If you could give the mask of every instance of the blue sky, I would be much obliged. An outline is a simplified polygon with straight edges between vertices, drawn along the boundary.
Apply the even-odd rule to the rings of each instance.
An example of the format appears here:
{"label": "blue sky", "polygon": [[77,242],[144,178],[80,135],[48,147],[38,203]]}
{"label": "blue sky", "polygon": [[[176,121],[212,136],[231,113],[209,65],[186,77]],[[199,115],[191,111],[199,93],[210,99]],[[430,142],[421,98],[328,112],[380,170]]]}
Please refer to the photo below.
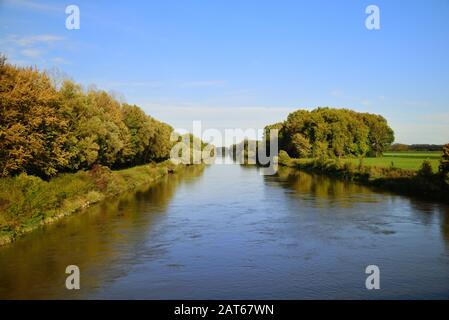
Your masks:
{"label": "blue sky", "polygon": [[[354,0],[304,1],[196,0],[162,1],[56,1],[0,0],[0,51],[6,53],[11,62],[23,65],[35,65],[43,69],[59,68],[83,85],[95,84],[99,88],[115,92],[129,103],[138,104],[148,113],[178,128],[191,128],[193,120],[202,120],[204,128],[257,128],[286,118],[287,114],[295,109],[322,106],[345,107],[384,115],[395,131],[397,143],[448,143],[449,137],[449,0],[419,1],[358,1]],[[81,30],[66,30],[65,25],[65,7],[70,4],[78,4],[81,14]],[[380,9],[381,30],[371,31],[365,28],[365,7],[375,3]]]}

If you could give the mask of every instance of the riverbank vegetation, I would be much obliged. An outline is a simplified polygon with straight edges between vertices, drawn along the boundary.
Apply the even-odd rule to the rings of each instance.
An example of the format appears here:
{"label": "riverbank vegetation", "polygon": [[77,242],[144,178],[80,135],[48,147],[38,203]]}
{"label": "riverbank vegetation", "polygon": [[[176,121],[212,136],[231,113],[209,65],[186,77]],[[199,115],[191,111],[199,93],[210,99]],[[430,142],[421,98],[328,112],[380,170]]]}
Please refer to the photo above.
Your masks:
{"label": "riverbank vegetation", "polygon": [[49,223],[109,197],[114,196],[142,185],[147,185],[155,182],[168,174],[182,169],[182,165],[175,166],[170,160],[155,164],[150,164],[114,171],[105,166],[95,165],[91,170],[60,174],[48,181],[25,173],[12,177],[0,178],[0,244],[10,242],[19,236],[41,225]]}
{"label": "riverbank vegetation", "polygon": [[449,187],[447,177],[447,172],[433,172],[432,165],[428,160],[423,161],[419,170],[404,169],[396,167],[388,167],[365,165],[363,157],[356,165],[353,161],[346,159],[291,159],[285,151],[281,151],[279,155],[279,165],[294,168],[301,170],[338,177],[343,179],[361,183],[400,193],[418,196],[441,201],[449,201]]}
{"label": "riverbank vegetation", "polygon": [[[418,170],[421,168],[423,161],[428,161],[431,165],[434,172],[438,172],[442,152],[385,152],[382,157],[367,157],[363,159],[363,163],[368,166],[389,167],[394,167],[402,169],[414,170]],[[348,159],[355,164],[358,164],[359,159]]]}
{"label": "riverbank vegetation", "polygon": [[441,152],[443,148],[443,145],[429,144],[412,144],[410,145],[398,143],[393,143],[388,149],[389,152]]}
{"label": "riverbank vegetation", "polygon": [[380,156],[390,145],[394,140],[394,132],[388,125],[386,119],[379,115],[357,112],[347,109],[337,109],[325,107],[315,109],[311,111],[299,110],[289,114],[286,121],[270,125],[265,128],[267,138],[270,129],[279,129],[279,150],[285,150],[291,157],[302,158],[319,158],[328,157],[332,158],[370,156]]}
{"label": "riverbank vegetation", "polygon": [[172,127],[149,116],[139,106],[122,103],[105,91],[90,88],[86,90],[72,81],[66,80],[59,85],[44,72],[30,67],[19,67],[7,63],[5,58],[0,56],[0,244],[12,241],[19,235],[106,198],[134,188],[139,185],[151,183],[179,168],[169,160],[171,148],[179,142],[184,146],[188,143],[189,157],[206,149],[215,149],[190,134],[174,135]]}
{"label": "riverbank vegetation", "polygon": [[30,67],[19,67],[8,64],[4,58],[0,58],[0,176],[5,177],[25,173],[47,179],[61,172],[73,172],[90,169],[95,165],[100,165],[115,169],[124,168],[151,162],[159,162],[168,158],[171,147],[170,135],[173,130],[170,126],[147,115],[138,106],[121,103],[110,94],[93,88],[85,90],[79,85],[66,79],[59,88],[45,73]]}
{"label": "riverbank vegetation", "polygon": [[[383,116],[357,112],[345,109],[319,108],[311,111],[299,110],[290,114],[285,122],[267,126],[265,130],[267,138],[270,129],[279,129],[279,165],[340,177],[346,179],[380,187],[393,191],[410,194],[416,194],[429,198],[448,201],[449,197],[448,175],[449,169],[449,145],[444,146],[428,145],[397,145],[392,148],[391,144],[394,140],[394,133]],[[390,151],[399,149],[404,151]]]}

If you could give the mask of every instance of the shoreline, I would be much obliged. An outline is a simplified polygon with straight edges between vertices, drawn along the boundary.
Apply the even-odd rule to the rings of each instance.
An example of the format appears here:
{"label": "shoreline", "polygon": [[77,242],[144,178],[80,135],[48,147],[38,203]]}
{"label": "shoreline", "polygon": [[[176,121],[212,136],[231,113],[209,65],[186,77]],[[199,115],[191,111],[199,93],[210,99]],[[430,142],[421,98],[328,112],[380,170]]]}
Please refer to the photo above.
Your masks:
{"label": "shoreline", "polygon": [[359,165],[355,165],[349,162],[341,161],[332,159],[326,160],[315,160],[280,157],[278,164],[281,166],[316,174],[320,174],[352,182],[386,191],[393,192],[400,195],[412,196],[424,200],[444,203],[449,204],[449,186],[443,182],[440,176],[436,173],[428,175],[420,175],[419,171],[403,169],[394,167],[382,167]]}
{"label": "shoreline", "polygon": [[[75,173],[64,173],[48,181],[43,180],[37,177],[24,174],[14,177],[0,179],[0,186],[4,189],[0,193],[0,234],[0,246],[9,244],[26,234],[42,226],[53,223],[67,216],[75,214],[88,207],[125,192],[129,191],[146,184],[150,185],[159,181],[164,177],[177,172],[186,166],[184,165],[175,165],[168,160],[157,164],[153,163],[120,170],[111,170],[106,167],[98,166],[88,171],[79,171]],[[10,196],[14,199],[9,200],[6,196]]]}

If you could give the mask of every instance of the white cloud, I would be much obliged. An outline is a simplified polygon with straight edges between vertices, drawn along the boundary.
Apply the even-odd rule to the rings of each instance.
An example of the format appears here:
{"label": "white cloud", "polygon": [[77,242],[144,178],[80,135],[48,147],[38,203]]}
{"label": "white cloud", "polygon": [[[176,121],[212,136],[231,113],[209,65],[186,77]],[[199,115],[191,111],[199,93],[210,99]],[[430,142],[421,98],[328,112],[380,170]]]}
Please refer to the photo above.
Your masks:
{"label": "white cloud", "polygon": [[361,104],[365,106],[369,106],[371,105],[371,101],[366,99],[362,99],[360,102]]}
{"label": "white cloud", "polygon": [[41,3],[41,2],[36,1],[22,0],[3,0],[1,4],[19,8],[23,9],[26,9],[34,11],[51,12],[64,12],[63,7],[59,7]]}
{"label": "white cloud", "polygon": [[343,96],[343,92],[342,91],[338,89],[335,89],[330,91],[330,95],[335,97],[339,97]]}
{"label": "white cloud", "polygon": [[175,105],[152,103],[143,103],[142,106],[146,113],[156,118],[171,124],[174,128],[183,128],[191,131],[193,121],[197,120],[201,120],[204,128],[214,128],[219,130],[239,128],[246,128],[263,129],[266,125],[285,120],[290,112],[298,108],[276,107],[234,107],[212,106],[201,106],[190,104]]}
{"label": "white cloud", "polygon": [[52,62],[56,64],[69,64],[69,62],[65,59],[61,57],[55,57],[51,59],[51,63]]}
{"label": "white cloud", "polygon": [[35,35],[31,36],[19,37],[15,35],[10,36],[6,41],[9,41],[19,46],[25,47],[39,44],[43,44],[47,45],[60,41],[64,40],[64,37],[48,34],[43,34],[41,35]]}
{"label": "white cloud", "polygon": [[67,64],[68,62],[61,57],[49,58],[47,55],[54,44],[63,41],[65,38],[61,36],[49,34],[45,34],[26,36],[20,36],[12,34],[4,37],[0,39],[0,45],[5,48],[4,53],[13,64],[24,65],[34,64],[43,65],[50,63],[61,64]]}
{"label": "white cloud", "polygon": [[42,51],[38,49],[37,49],[27,48],[29,49],[24,49],[20,51],[21,55],[22,55],[29,58],[35,58],[39,57],[42,53]]}

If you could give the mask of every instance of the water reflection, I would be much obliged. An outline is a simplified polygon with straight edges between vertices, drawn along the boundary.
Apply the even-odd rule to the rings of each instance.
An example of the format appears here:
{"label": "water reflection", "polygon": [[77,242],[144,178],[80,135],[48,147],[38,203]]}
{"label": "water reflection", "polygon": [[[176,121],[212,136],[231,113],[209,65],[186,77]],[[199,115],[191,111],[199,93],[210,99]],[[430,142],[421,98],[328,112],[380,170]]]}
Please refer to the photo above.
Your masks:
{"label": "water reflection", "polygon": [[[59,222],[36,231],[10,245],[0,248],[0,299],[61,298],[69,294],[65,287],[65,269],[67,265],[77,264],[82,272],[82,290],[94,290],[102,284],[105,279],[111,280],[124,274],[128,271],[127,267],[139,258],[139,250],[152,228],[163,216],[177,188],[181,185],[192,185],[204,170],[204,166],[187,167],[182,172],[168,176],[154,186],[145,186],[87,209],[83,212],[66,218]],[[77,292],[70,291],[70,298],[77,298]]]}
{"label": "water reflection", "polygon": [[[222,165],[213,165],[204,169],[196,167],[188,168],[183,174],[171,176],[157,186],[131,193],[94,207],[30,235],[8,247],[0,248],[0,298],[51,298],[252,299],[415,298],[449,298],[449,212],[447,206],[377,191],[360,185],[283,168],[274,176],[261,176],[256,167],[231,164],[225,159],[218,159]],[[82,272],[80,293],[64,290],[65,266],[76,263]],[[365,267],[376,263],[381,269],[381,290],[376,292],[365,290]]]}
{"label": "water reflection", "polygon": [[274,181],[291,190],[294,190],[295,195],[301,195],[303,199],[311,199],[316,206],[336,206],[349,208],[360,202],[366,203],[384,201],[388,194],[386,193],[375,193],[367,187],[339,179],[335,179],[322,175],[313,175],[293,169],[280,166],[277,177],[265,176],[267,182]]}
{"label": "water reflection", "polygon": [[[435,226],[440,226],[442,235],[445,244],[449,249],[449,206],[446,204],[423,200],[411,197],[405,197],[399,196],[373,188],[335,178],[331,178],[324,175],[314,175],[290,168],[280,167],[276,177],[265,176],[266,183],[273,181],[278,184],[289,190],[294,190],[294,197],[303,201],[311,200],[313,205],[320,207],[326,207],[330,208],[334,207],[347,208],[357,207],[362,203],[388,203],[391,208],[399,207],[402,212],[409,213],[409,216],[401,215],[400,221],[416,221],[421,225],[430,227]],[[388,213],[391,220],[395,218],[389,209]]]}

